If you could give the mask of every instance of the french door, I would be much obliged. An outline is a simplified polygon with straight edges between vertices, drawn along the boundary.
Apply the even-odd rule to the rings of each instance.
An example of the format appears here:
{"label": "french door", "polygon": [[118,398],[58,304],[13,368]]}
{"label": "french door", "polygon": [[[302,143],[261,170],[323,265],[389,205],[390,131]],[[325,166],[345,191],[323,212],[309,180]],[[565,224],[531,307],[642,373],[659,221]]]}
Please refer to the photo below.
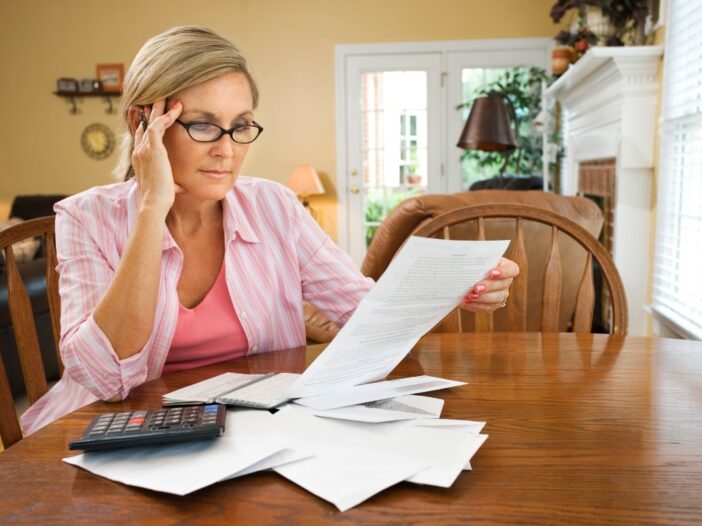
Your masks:
{"label": "french door", "polygon": [[346,63],[346,105],[347,143],[346,202],[347,212],[345,219],[348,238],[348,251],[359,265],[378,226],[396,204],[408,196],[441,191],[441,170],[442,144],[441,55],[436,53],[349,57]]}
{"label": "french door", "polygon": [[455,108],[484,83],[488,82],[507,67],[522,66],[546,67],[551,45],[550,39],[506,40],[336,46],[337,147],[337,188],[339,200],[339,243],[359,266],[378,226],[392,209],[405,198],[421,194],[455,192],[466,190],[466,168],[461,161],[461,150],[454,146],[467,115]]}

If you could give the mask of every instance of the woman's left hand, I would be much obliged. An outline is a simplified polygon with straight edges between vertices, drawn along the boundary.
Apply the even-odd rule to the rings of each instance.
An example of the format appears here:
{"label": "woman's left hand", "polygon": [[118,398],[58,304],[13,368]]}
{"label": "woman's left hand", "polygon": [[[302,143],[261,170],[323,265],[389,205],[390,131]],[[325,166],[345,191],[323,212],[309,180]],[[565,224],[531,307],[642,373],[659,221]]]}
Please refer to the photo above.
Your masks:
{"label": "woman's left hand", "polygon": [[489,272],[487,278],[480,281],[467,293],[460,303],[460,307],[471,312],[491,312],[505,306],[509,295],[509,288],[513,280],[519,273],[519,267],[515,262],[502,257],[497,266]]}

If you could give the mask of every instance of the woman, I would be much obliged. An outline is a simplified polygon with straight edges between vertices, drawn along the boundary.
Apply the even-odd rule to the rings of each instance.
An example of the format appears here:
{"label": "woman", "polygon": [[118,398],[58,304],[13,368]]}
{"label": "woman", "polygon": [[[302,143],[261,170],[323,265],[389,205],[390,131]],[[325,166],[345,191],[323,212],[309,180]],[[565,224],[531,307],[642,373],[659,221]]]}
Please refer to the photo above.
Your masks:
{"label": "woman", "polygon": [[[207,29],[179,26],[149,40],[138,53],[126,76],[122,98],[122,113],[127,131],[118,168],[126,179],[123,183],[94,188],[56,204],[56,232],[62,313],[60,346],[66,371],[62,379],[21,417],[27,434],[94,400],[123,400],[135,386],[168,372],[262,352],[305,345],[302,299],[316,305],[328,318],[343,326],[372,285],[322,231],[284,186],[265,180],[238,176],[249,146],[263,130],[253,119],[259,93],[242,54],[229,42]],[[504,259],[491,277],[477,284],[463,302],[473,311],[491,311],[505,302],[512,277],[519,272],[515,264]]]}

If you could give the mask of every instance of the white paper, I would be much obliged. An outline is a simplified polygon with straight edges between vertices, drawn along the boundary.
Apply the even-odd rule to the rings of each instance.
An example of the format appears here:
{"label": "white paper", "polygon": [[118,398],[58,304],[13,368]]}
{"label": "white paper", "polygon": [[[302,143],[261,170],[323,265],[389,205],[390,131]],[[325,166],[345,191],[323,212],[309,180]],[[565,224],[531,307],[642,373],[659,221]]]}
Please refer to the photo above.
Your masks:
{"label": "white paper", "polygon": [[[470,420],[458,420],[450,418],[434,419],[425,418],[421,420],[416,420],[412,423],[416,426],[433,427],[462,427],[477,435],[477,434],[481,432],[485,426],[485,422],[481,422]],[[471,471],[473,468],[468,461],[464,467],[463,465],[463,471]]]}
{"label": "white paper", "polygon": [[[486,423],[482,421],[475,421],[455,419],[423,419],[414,421],[413,425],[417,426],[434,427],[462,427],[474,434],[479,434],[484,427]],[[470,461],[468,461],[463,468],[464,471],[470,471],[472,468]]]}
{"label": "white paper", "polygon": [[[412,435],[414,440],[398,444],[398,450],[408,452],[413,451],[431,463],[430,467],[407,479],[408,482],[430,485],[447,488],[451,486],[470,460],[489,436],[482,434],[475,434],[463,427],[436,427],[418,426],[413,429],[431,431],[425,434]],[[422,447],[426,449],[420,453],[416,450]]]}
{"label": "white paper", "polygon": [[274,408],[290,400],[285,394],[287,390],[301,375],[297,373],[278,373],[273,374],[223,395],[216,397],[215,401],[224,404],[257,408],[262,409]]}
{"label": "white paper", "polygon": [[424,419],[435,419],[439,417],[444,403],[442,399],[420,396],[408,395],[387,400],[359,405],[328,410],[311,410],[312,414],[320,417],[371,423],[381,423],[401,420]]}
{"label": "white paper", "polygon": [[439,427],[463,427],[475,434],[479,434],[486,422],[454,419],[425,419],[423,420],[419,420],[413,423],[416,426]]}
{"label": "white paper", "polygon": [[219,396],[230,392],[257,381],[262,378],[272,375],[274,373],[264,374],[242,374],[229,372],[217,376],[168,393],[163,396],[164,402],[179,403],[212,403]]}
{"label": "white paper", "polygon": [[465,241],[422,238],[412,236],[406,243],[371,290],[361,302],[351,318],[324,351],[308,368],[287,393],[291,397],[307,397],[332,392],[348,386],[384,379],[406,355],[418,340],[452,310],[475,283],[484,278],[491,269],[495,267],[510,241]]}
{"label": "white paper", "polygon": [[256,472],[268,470],[312,457],[313,453],[307,449],[287,448],[248,467],[225,478],[232,479]]}
{"label": "white paper", "polygon": [[297,404],[320,410],[325,410],[361,404],[367,402],[389,399],[400,395],[427,392],[464,385],[466,383],[424,375],[420,376],[347,387],[339,391],[312,397],[301,398],[296,400]]}
{"label": "white paper", "polygon": [[310,457],[314,454],[295,437],[288,433],[275,422],[272,414],[267,411],[242,411],[237,421],[236,437],[240,440],[253,442],[266,441],[273,436],[282,437],[287,448],[228,477],[228,479],[236,478],[247,474],[270,469]]}
{"label": "white paper", "polygon": [[[485,425],[485,422],[454,419],[426,419],[413,422],[415,426],[446,427],[453,427],[457,426],[464,427],[472,433],[479,434]],[[470,471],[472,468],[470,461],[468,461],[463,468],[464,471]]]}
{"label": "white paper", "polygon": [[426,396],[410,395],[406,395],[390,399],[365,403],[362,406],[380,410],[411,413],[421,417],[436,418],[440,417],[444,403],[443,399]]}
{"label": "white paper", "polygon": [[[228,410],[225,434],[218,439],[181,443],[125,448],[108,451],[86,453],[62,459],[67,463],[80,467],[97,475],[129,485],[179,495],[187,494],[240,473],[249,473],[247,469],[257,464],[263,465],[264,460],[287,449],[289,444],[284,433],[255,433],[256,422],[261,416],[251,414],[263,412],[240,410]],[[310,454],[301,452],[300,457]]]}
{"label": "white paper", "polygon": [[314,456],[307,459],[274,468],[276,472],[310,492],[335,505],[341,512],[357,505],[383,490],[408,478],[428,467],[419,460],[404,458],[400,455],[388,455],[382,450],[377,449],[362,436],[358,435],[354,438],[344,434],[344,428],[335,427],[333,423],[307,413],[305,408],[300,409],[289,406],[274,415],[281,426],[285,426],[291,431],[314,452]]}
{"label": "white paper", "polygon": [[437,427],[412,425],[419,421],[370,424],[315,417],[312,409],[291,405],[273,415],[275,419],[315,453],[313,457],[276,468],[275,471],[320,497],[333,503],[342,510],[357,504],[401,479],[416,483],[447,487],[451,485],[487,436],[474,433],[470,426],[447,426]]}

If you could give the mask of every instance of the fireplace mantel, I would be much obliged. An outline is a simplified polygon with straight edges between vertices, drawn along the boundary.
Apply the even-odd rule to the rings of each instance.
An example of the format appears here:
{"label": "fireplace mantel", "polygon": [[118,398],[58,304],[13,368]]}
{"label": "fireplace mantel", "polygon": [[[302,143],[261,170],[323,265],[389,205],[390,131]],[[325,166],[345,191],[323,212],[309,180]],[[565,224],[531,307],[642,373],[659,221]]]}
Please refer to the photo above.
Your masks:
{"label": "fireplace mantel", "polygon": [[663,50],[661,46],[638,46],[634,47],[593,47],[544,93],[544,102],[559,101],[562,109],[562,129],[566,154],[561,183],[562,193],[575,195],[578,190],[578,166],[580,162],[607,159],[616,159],[614,207],[613,257],[622,276],[629,306],[629,334],[641,335],[646,334],[646,314],[644,310],[647,301],[651,244],[650,240],[655,136],[659,65]]}

